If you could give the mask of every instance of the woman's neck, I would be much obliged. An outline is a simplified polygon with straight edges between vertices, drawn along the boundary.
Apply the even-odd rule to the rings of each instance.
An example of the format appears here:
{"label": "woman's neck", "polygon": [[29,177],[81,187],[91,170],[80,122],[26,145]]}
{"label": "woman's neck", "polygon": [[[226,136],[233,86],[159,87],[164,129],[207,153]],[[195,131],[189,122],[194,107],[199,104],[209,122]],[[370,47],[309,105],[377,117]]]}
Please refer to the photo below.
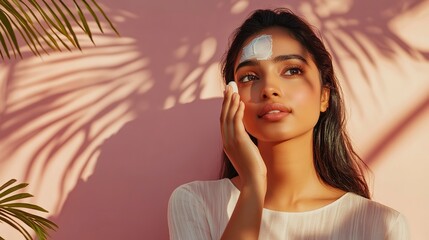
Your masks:
{"label": "woman's neck", "polygon": [[258,147],[267,167],[267,191],[265,201],[265,206],[274,209],[298,209],[301,202],[313,198],[322,198],[329,195],[329,193],[336,192],[332,187],[328,186],[320,180],[314,167],[313,152],[312,131],[297,138],[278,143],[266,142],[258,142]]}

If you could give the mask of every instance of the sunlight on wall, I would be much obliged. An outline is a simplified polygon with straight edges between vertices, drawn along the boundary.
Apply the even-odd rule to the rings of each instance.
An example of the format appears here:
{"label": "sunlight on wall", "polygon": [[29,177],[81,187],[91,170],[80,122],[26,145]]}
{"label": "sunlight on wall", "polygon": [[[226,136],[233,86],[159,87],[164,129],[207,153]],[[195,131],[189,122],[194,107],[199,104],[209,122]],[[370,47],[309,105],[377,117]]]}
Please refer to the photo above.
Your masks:
{"label": "sunlight on wall", "polygon": [[[179,47],[174,51],[174,55],[177,59],[178,62],[167,68],[166,73],[174,76],[169,87],[173,94],[167,97],[164,103],[164,109],[168,109],[172,108],[177,104],[184,104],[192,102],[198,99],[208,99],[221,96],[221,91],[222,87],[221,82],[221,77],[219,73],[219,63],[217,62],[207,65],[213,58],[217,50],[217,40],[212,37],[208,37],[200,43],[192,48],[192,52],[198,59],[198,65],[192,70],[189,69],[189,64],[180,60],[186,57],[191,47],[189,45],[185,44]],[[181,92],[178,96],[174,92]]]}
{"label": "sunlight on wall", "polygon": [[422,1],[421,6],[410,11],[403,12],[392,21],[389,23],[389,27],[403,40],[411,46],[417,49],[424,51],[429,51],[429,46],[428,42],[429,30],[426,25],[429,23],[429,1]]}
{"label": "sunlight on wall", "polygon": [[204,74],[201,79],[201,85],[202,89],[200,95],[200,99],[205,99],[218,98],[223,97],[223,95],[222,91],[225,87],[223,86],[225,86],[224,82],[220,73],[220,67],[218,62],[216,62],[211,65],[208,68]]}
{"label": "sunlight on wall", "polygon": [[247,0],[239,0],[234,3],[234,4],[231,8],[231,13],[234,14],[239,14],[246,10],[246,9],[249,5],[249,1]]}
{"label": "sunlight on wall", "polygon": [[[176,120],[192,121],[187,131],[192,131],[196,124],[203,128],[204,114],[211,112],[216,100],[221,101],[224,84],[220,71],[220,61],[226,47],[228,35],[253,9],[280,7],[277,1],[236,0],[205,3],[199,7],[201,11],[201,23],[193,19],[199,12],[194,12],[178,3],[134,2],[129,1],[118,9],[111,7],[112,18],[129,32],[120,37],[113,36],[111,32],[105,35],[95,35],[96,48],[89,40],[83,40],[84,51],[64,52],[12,61],[0,66],[0,180],[4,182],[10,178],[30,182],[29,191],[35,195],[34,202],[50,210],[51,217],[60,214],[66,200],[79,181],[88,183],[95,174],[100,156],[107,141],[123,131],[125,125],[138,119],[161,117],[152,121],[166,123],[155,127],[177,124]],[[359,153],[373,170],[374,199],[401,211],[408,218],[415,240],[429,234],[424,225],[428,210],[425,204],[429,199],[425,175],[429,168],[427,155],[429,77],[429,33],[425,25],[429,22],[429,2],[425,1],[408,7],[404,5],[392,7],[380,3],[367,10],[369,1],[337,1],[316,0],[312,1],[291,1],[282,5],[293,9],[318,28],[333,57],[336,72],[344,91],[348,117],[348,128]],[[140,147],[168,137],[169,132],[154,128],[153,135],[135,136],[122,136],[121,140],[130,138],[130,142],[115,143]],[[119,152],[117,165],[112,164],[107,167],[126,165],[135,152]],[[149,168],[137,170],[136,186],[147,180],[147,176],[155,173]],[[146,157],[152,159],[166,150],[159,146],[153,146],[154,150]],[[195,136],[220,142],[220,136]],[[199,113],[203,118],[181,118],[185,115]],[[168,166],[165,158],[151,165]],[[167,180],[161,179],[154,188],[166,185]],[[104,175],[96,179],[102,186]],[[183,142],[173,144],[186,146],[186,135]],[[137,224],[148,224],[150,217]],[[0,225],[0,232],[10,231]],[[205,163],[195,169],[203,171]],[[143,207],[139,206],[131,211],[140,211]],[[177,20],[178,24],[172,23],[170,18]],[[175,163],[186,159],[174,159]],[[172,170],[169,174],[180,175]],[[143,193],[147,189],[137,189]],[[117,169],[105,169],[113,172]],[[135,223],[141,220],[131,219]]]}

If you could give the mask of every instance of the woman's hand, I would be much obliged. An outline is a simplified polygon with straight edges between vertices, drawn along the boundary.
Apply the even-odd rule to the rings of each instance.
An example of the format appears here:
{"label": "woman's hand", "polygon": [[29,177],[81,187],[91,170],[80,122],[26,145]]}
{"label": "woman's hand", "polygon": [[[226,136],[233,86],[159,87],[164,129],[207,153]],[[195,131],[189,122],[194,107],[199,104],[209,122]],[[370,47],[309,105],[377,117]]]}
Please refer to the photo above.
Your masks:
{"label": "woman's hand", "polygon": [[239,240],[244,239],[249,240],[258,239],[267,185],[266,176],[267,170],[257,146],[253,143],[246,131],[243,123],[243,119],[245,104],[240,101],[240,97],[237,93],[233,93],[231,86],[227,86],[224,94],[224,98],[220,120],[221,122],[221,129],[224,147],[224,150],[239,175],[241,186],[239,198],[229,221],[222,235],[222,240]]}
{"label": "woman's hand", "polygon": [[243,122],[243,118],[245,105],[240,99],[239,93],[234,93],[232,86],[228,85],[224,92],[224,99],[220,119],[224,150],[240,177],[241,185],[260,183],[266,184],[266,182],[260,182],[266,179],[266,167],[264,162],[256,145],[252,141],[246,131]]}

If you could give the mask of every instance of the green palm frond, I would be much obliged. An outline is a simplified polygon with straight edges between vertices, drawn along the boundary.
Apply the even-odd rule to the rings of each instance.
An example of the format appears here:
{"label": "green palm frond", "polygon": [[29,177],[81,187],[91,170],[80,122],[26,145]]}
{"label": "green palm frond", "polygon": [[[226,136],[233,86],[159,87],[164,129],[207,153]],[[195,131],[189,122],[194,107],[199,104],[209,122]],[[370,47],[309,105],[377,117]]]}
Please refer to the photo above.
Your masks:
{"label": "green palm frond", "polygon": [[[33,204],[18,202],[16,202],[33,196],[28,193],[16,193],[20,190],[29,185],[26,183],[22,183],[15,185],[16,180],[12,179],[0,187],[0,223],[5,223],[16,229],[18,231],[24,236],[26,240],[31,240],[33,239],[30,233],[22,226],[24,224],[31,228],[35,232],[38,239],[43,240],[47,239],[48,235],[47,230],[56,230],[57,225],[49,220],[34,214],[30,213],[24,210],[30,210],[35,211],[46,212],[48,211],[39,206]],[[0,240],[3,239],[0,235]]]}
{"label": "green palm frond", "polygon": [[68,50],[75,48],[81,49],[78,36],[73,28],[75,26],[79,27],[88,38],[94,43],[92,31],[88,21],[94,21],[101,33],[104,33],[101,22],[106,21],[111,29],[118,35],[119,34],[106,14],[95,0],[72,0],[74,7],[69,6],[62,0],[44,0],[40,1],[32,0],[0,0],[0,56],[2,59],[14,57],[18,55],[22,58],[22,54],[20,48],[20,42],[24,42],[34,55],[40,55],[43,53],[47,53],[47,49],[61,52],[64,48]]}

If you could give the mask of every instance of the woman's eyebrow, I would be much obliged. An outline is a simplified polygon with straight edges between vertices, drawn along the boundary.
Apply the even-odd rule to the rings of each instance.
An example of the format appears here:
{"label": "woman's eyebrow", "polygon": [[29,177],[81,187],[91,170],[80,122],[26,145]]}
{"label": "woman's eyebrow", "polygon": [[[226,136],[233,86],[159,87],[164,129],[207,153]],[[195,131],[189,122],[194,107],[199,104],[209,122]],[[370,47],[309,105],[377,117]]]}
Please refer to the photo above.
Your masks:
{"label": "woman's eyebrow", "polygon": [[[276,63],[293,59],[296,59],[301,61],[308,65],[306,58],[298,54],[288,54],[286,55],[280,55],[275,57],[272,61]],[[242,62],[236,67],[235,72],[237,72],[239,68],[246,66],[256,66],[259,64],[257,60],[253,59],[249,59]]]}
{"label": "woman's eyebrow", "polygon": [[258,62],[256,60],[252,59],[248,60],[246,60],[242,62],[239,64],[238,65],[235,70],[235,72],[237,72],[239,68],[246,66],[257,66],[258,64]]}
{"label": "woman's eyebrow", "polygon": [[306,59],[302,56],[297,54],[290,54],[286,55],[282,55],[276,56],[273,60],[275,63],[285,61],[292,59],[297,59],[303,62],[308,65],[308,63]]}

